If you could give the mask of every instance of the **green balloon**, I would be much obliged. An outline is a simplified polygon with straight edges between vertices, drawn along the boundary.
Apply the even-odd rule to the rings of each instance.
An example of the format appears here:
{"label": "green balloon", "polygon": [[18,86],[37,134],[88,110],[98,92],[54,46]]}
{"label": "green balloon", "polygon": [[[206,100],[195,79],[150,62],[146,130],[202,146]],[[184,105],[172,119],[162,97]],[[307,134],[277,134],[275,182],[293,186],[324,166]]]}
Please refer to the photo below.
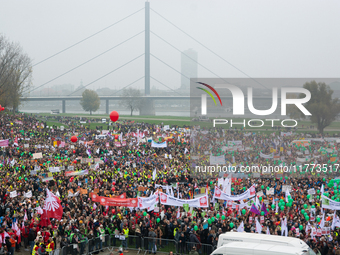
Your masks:
{"label": "green balloon", "polygon": [[261,185],[261,189],[264,189],[264,185]]}
{"label": "green balloon", "polygon": [[303,226],[301,225],[299,225],[300,232],[301,231],[303,230]]}
{"label": "green balloon", "polygon": [[156,222],[157,221],[158,224],[160,222],[160,218],[157,218]]}
{"label": "green balloon", "polygon": [[211,221],[214,222],[215,220],[214,216],[213,218],[212,216]]}
{"label": "green balloon", "polygon": [[264,216],[265,212],[264,214],[264,211],[261,211],[261,216]]}
{"label": "green balloon", "polygon": [[242,209],[242,214],[245,215],[246,214],[246,210],[244,209]]}
{"label": "green balloon", "polygon": [[308,205],[307,207],[307,204],[304,204],[304,208],[307,209]]}
{"label": "green balloon", "polygon": [[276,205],[275,207],[275,204],[272,204],[271,207],[273,209],[275,209]]}
{"label": "green balloon", "polygon": [[147,212],[144,212],[143,215],[144,217],[147,216]]}
{"label": "green balloon", "polygon": [[198,230],[198,226],[196,224],[194,227],[195,232],[196,231]]}
{"label": "green balloon", "polygon": [[303,210],[302,208],[301,213],[304,214],[305,212],[304,208]]}
{"label": "green balloon", "polygon": [[208,219],[208,223],[210,226],[211,222],[211,219]]}
{"label": "green balloon", "polygon": [[218,213],[217,212],[216,218],[219,219],[220,218],[220,214]]}
{"label": "green balloon", "polygon": [[231,229],[232,228],[234,227],[234,223],[232,221],[230,224]]}
{"label": "green balloon", "polygon": [[225,215],[222,215],[221,219],[222,217],[222,220],[225,220]]}
{"label": "green balloon", "polygon": [[309,216],[308,215],[304,218],[308,221],[309,220]]}
{"label": "green balloon", "polygon": [[318,223],[322,220],[318,217],[317,219],[316,219]]}
{"label": "green balloon", "polygon": [[310,194],[308,194],[307,197],[307,199],[310,199]]}
{"label": "green balloon", "polygon": [[282,212],[284,210],[284,206],[282,206],[280,208]]}

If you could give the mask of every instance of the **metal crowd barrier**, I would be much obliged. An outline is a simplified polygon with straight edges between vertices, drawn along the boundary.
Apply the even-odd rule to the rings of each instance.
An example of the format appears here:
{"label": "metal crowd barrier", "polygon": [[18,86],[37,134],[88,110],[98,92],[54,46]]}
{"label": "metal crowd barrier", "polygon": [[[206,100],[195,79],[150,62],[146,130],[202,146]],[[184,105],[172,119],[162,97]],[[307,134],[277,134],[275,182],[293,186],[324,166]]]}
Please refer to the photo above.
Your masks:
{"label": "metal crowd barrier", "polygon": [[210,255],[215,248],[211,245],[205,244],[185,242],[183,244],[173,239],[154,238],[130,235],[127,237],[120,235],[105,235],[91,239],[87,239],[82,240],[77,243],[62,247],[61,249],[57,249],[49,253],[49,255],[85,255],[103,252],[109,253],[117,251],[121,246],[125,252],[127,250],[132,250],[139,254],[155,253],[168,254],[171,250],[174,254],[183,255],[188,255],[195,245],[197,252],[201,255]]}

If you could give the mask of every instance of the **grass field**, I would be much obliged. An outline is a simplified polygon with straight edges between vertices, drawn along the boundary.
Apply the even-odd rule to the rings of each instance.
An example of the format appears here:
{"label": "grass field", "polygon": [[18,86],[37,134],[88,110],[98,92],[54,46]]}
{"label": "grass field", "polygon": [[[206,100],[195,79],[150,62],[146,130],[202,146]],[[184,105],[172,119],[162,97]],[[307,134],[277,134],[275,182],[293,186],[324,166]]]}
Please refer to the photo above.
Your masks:
{"label": "grass field", "polygon": [[[143,122],[156,125],[161,123],[172,126],[176,125],[181,127],[186,126],[199,125],[202,127],[213,127],[213,122],[192,122],[190,117],[162,116],[134,116],[122,115],[119,120],[132,120],[136,122]],[[90,128],[94,130],[96,126],[103,126],[103,129],[107,129],[109,120],[109,115],[103,115],[75,114],[67,113],[65,114],[59,114],[58,116],[83,117],[87,117],[91,118],[98,119],[98,123],[90,123]],[[264,121],[264,127],[250,127],[246,124],[245,130],[251,132],[271,133],[276,132],[278,135],[279,131],[272,129],[270,121]],[[312,125],[316,128],[316,125],[306,120],[299,120],[298,123],[298,128],[297,133],[318,133],[317,128],[312,129],[306,128]],[[54,117],[56,116],[48,113],[44,113],[38,115],[40,119],[45,119],[44,116],[48,117],[47,125],[68,126],[58,122]],[[331,134],[335,134],[340,133],[340,122],[332,122],[332,124],[326,128],[324,132]],[[218,126],[226,129],[230,129],[230,123]],[[233,118],[233,122],[242,122],[244,119],[237,118]],[[239,130],[243,125],[236,124],[232,126]],[[106,118],[108,122],[103,124],[101,121],[102,118]],[[274,125],[276,126],[280,125],[280,121],[275,121]],[[293,122],[286,122],[285,124],[289,125],[293,125]],[[246,123],[251,119],[245,119]],[[281,131],[285,131],[285,129],[281,127]]]}

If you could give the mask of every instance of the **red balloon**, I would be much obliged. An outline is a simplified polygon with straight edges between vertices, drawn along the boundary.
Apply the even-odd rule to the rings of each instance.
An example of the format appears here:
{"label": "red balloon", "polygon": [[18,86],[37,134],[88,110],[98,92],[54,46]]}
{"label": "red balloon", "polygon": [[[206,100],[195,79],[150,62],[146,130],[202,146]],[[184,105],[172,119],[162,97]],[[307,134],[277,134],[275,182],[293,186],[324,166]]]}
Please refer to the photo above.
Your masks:
{"label": "red balloon", "polygon": [[71,142],[75,142],[74,143],[78,141],[76,140],[78,140],[76,136],[72,136],[71,138]]}
{"label": "red balloon", "polygon": [[111,121],[115,122],[119,119],[119,115],[117,111],[113,111],[110,113],[110,117]]}
{"label": "red balloon", "polygon": [[74,151],[73,149],[73,153],[76,153],[75,149]]}
{"label": "red balloon", "polygon": [[115,135],[115,139],[118,139],[118,135]]}
{"label": "red balloon", "polygon": [[116,161],[113,162],[115,166],[117,163]]}
{"label": "red balloon", "polygon": [[74,160],[75,165],[77,162],[77,160]]}
{"label": "red balloon", "polygon": [[112,209],[112,213],[114,214],[115,213],[115,209]]}
{"label": "red balloon", "polygon": [[112,187],[112,191],[115,191],[115,187]]}

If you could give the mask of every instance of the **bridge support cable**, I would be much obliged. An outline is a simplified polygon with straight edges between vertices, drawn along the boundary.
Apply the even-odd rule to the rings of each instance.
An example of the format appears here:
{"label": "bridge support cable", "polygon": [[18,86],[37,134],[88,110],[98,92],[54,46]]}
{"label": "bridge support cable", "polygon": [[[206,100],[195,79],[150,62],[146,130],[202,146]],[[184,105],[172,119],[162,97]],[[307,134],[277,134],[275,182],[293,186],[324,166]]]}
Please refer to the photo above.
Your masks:
{"label": "bridge support cable", "polygon": [[42,60],[37,63],[33,64],[33,67],[38,65],[44,62],[49,59],[54,57],[67,50],[70,49],[75,46],[93,37],[117,24],[130,17],[143,10],[144,8],[144,7],[131,14],[116,22],[106,27],[91,35],[85,38],[70,46],[48,57]]}
{"label": "bridge support cable", "polygon": [[145,76],[144,76],[140,77],[140,78],[125,86],[121,89],[120,89],[110,96],[113,96],[115,93],[115,95],[126,88],[139,81],[140,80],[145,78]]}
{"label": "bridge support cable", "polygon": [[186,78],[190,80],[191,79],[187,76],[183,74],[179,71],[174,68],[157,57],[155,55],[151,54],[150,55],[152,56],[157,59],[157,60],[161,62],[170,68]]}
{"label": "bridge support cable", "polygon": [[68,95],[66,96],[70,96],[75,93],[84,88],[85,88],[94,83],[111,74],[116,71],[132,62],[141,57],[145,54],[144,53],[140,55],[124,64],[104,75],[95,80],[84,86],[83,87],[76,90]]}
{"label": "bridge support cable", "polygon": [[29,90],[22,92],[24,93],[28,92],[29,93],[34,91],[40,88],[57,79],[71,72],[84,65],[101,56],[107,53],[117,47],[132,39],[141,34],[145,32],[143,31],[140,32],[129,38],[118,44],[94,57],[88,60],[73,68],[58,76],[48,81],[43,84],[28,91]]}
{"label": "bridge support cable", "polygon": [[151,80],[152,79],[156,81],[165,87],[178,94],[181,95],[180,93],[174,90],[163,83],[155,78],[151,76]]}
{"label": "bridge support cable", "polygon": [[196,42],[210,52],[234,68],[258,84],[267,89],[268,89],[267,87],[249,75],[221,56],[206,46],[190,35],[173,23],[167,19],[159,13],[153,9],[151,7],[151,10],[163,19],[176,28],[183,33]]}

